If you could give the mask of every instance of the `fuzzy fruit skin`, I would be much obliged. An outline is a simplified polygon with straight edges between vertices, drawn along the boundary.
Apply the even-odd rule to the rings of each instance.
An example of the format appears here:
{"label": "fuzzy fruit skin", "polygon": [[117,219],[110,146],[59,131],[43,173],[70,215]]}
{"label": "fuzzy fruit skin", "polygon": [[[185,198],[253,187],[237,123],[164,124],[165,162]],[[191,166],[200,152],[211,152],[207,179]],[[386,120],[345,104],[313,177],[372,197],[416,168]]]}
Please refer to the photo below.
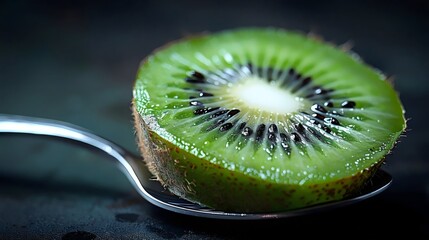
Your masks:
{"label": "fuzzy fruit skin", "polygon": [[314,184],[295,185],[291,184],[281,184],[256,178],[218,166],[185,151],[162,138],[152,130],[139,113],[133,107],[133,113],[135,124],[136,136],[140,151],[149,169],[166,188],[173,193],[187,200],[219,210],[233,212],[249,213],[286,211],[344,199],[358,193],[378,169],[384,160],[380,160],[377,164],[352,176]]}

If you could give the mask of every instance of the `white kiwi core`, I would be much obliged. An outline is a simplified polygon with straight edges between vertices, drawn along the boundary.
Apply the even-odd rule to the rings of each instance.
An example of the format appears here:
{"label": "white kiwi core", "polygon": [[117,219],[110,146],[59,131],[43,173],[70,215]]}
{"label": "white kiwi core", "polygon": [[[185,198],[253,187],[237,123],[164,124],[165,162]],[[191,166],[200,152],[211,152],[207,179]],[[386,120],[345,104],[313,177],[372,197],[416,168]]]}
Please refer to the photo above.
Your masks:
{"label": "white kiwi core", "polygon": [[244,78],[239,82],[228,89],[228,93],[232,96],[244,106],[252,109],[275,114],[288,114],[299,111],[305,107],[305,103],[303,99],[295,95],[286,89],[279,88],[278,86],[256,76],[250,76]]}

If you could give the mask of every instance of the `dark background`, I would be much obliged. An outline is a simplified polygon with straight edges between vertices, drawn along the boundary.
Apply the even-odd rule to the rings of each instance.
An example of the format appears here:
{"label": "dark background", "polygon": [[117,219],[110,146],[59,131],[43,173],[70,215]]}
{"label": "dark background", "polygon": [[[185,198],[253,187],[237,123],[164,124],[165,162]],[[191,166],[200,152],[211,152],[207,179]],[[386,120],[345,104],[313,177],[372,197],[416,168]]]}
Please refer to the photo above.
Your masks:
{"label": "dark background", "polygon": [[106,157],[78,147],[50,139],[21,136],[0,135],[0,239],[7,239],[90,239],[96,237],[100,239],[242,239],[256,234],[307,237],[351,238],[393,237],[404,235],[409,239],[429,239],[429,195],[428,128],[425,122],[428,98],[429,2],[416,0],[400,1],[174,1],[159,0],[152,1],[1,1],[0,6],[0,113],[16,114],[58,119],[80,125],[114,141],[132,151],[136,151],[130,108],[134,78],[140,61],[156,48],[168,42],[190,34],[248,26],[271,26],[318,34],[334,44],[352,43],[354,49],[366,62],[395,78],[395,86],[404,104],[408,121],[408,131],[388,158],[384,169],[393,176],[393,183],[387,190],[372,198],[355,205],[313,215],[268,221],[226,221],[194,218],[167,212],[149,204],[137,194],[123,174]]}

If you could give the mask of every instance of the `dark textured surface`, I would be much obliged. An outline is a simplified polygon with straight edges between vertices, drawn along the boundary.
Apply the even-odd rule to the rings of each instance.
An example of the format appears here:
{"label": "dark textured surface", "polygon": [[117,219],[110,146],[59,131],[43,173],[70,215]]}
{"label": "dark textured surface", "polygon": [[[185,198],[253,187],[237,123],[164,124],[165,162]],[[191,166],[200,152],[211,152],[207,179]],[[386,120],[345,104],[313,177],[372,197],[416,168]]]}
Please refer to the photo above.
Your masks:
{"label": "dark textured surface", "polygon": [[383,167],[393,176],[393,184],[385,192],[359,204],[310,216],[271,221],[228,221],[200,219],[170,213],[152,206],[139,197],[121,172],[103,156],[78,147],[44,138],[4,135],[0,135],[0,239],[241,239],[258,234],[338,237],[393,237],[404,235],[409,239],[429,239],[429,164],[426,154],[429,143],[427,139],[428,129],[424,122],[428,102],[429,6],[428,1],[348,1],[313,1],[181,1],[117,1],[60,3],[56,1],[3,1],[0,5],[0,112],[58,119],[80,125],[119,143],[132,151],[136,150],[129,107],[133,82],[140,61],[154,49],[167,42],[189,34],[245,26],[274,26],[315,33],[336,44],[353,43],[353,49],[367,62],[394,77],[396,87],[407,111],[409,130]]}

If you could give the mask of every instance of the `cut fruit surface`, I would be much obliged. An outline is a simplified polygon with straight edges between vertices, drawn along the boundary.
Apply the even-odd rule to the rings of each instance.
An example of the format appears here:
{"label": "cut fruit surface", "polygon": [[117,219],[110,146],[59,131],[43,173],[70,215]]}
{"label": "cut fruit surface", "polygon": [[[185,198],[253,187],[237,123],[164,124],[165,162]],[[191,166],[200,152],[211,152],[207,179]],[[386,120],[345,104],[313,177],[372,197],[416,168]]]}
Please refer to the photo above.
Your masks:
{"label": "cut fruit surface", "polygon": [[220,209],[239,211],[274,211],[296,208],[341,199],[360,190],[378,168],[406,128],[403,107],[397,94],[384,75],[367,65],[353,54],[340,50],[332,45],[295,32],[271,28],[248,28],[227,31],[180,40],[153,53],[142,64],[138,72],[133,94],[133,105],[138,141],[142,154],[152,171],[164,185],[174,193],[189,200]]}

